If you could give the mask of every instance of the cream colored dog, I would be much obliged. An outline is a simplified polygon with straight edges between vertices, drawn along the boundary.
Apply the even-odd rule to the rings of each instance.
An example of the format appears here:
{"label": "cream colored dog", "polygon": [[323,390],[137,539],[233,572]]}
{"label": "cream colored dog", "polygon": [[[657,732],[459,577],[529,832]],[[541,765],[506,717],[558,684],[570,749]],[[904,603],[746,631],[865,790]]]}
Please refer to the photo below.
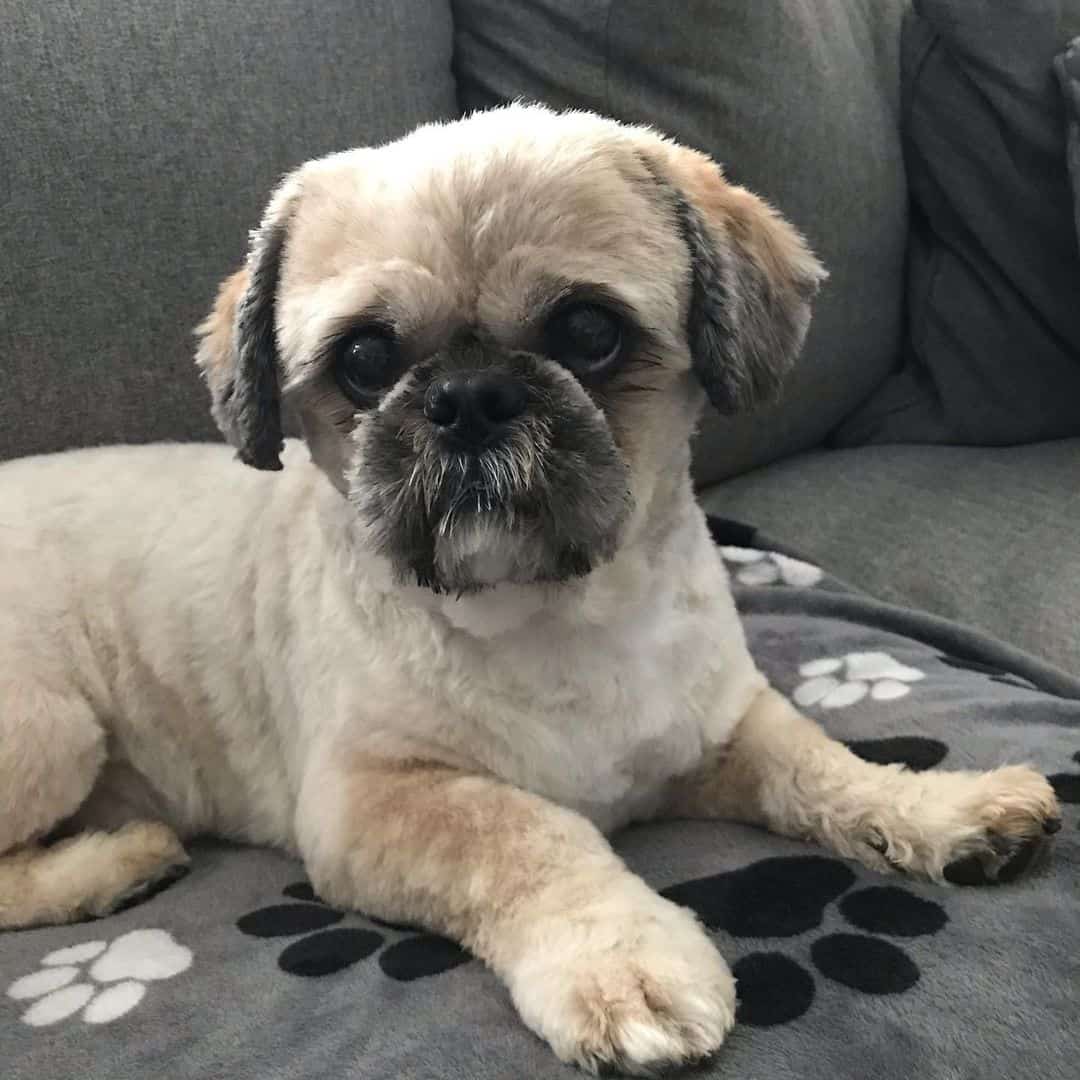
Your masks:
{"label": "cream colored dog", "polygon": [[[860,761],[771,690],[748,654],[723,568],[690,489],[688,440],[706,396],[720,410],[745,409],[772,393],[801,346],[822,270],[797,233],[753,194],[728,184],[712,161],[653,133],[586,114],[514,106],[307,164],[287,178],[272,199],[243,270],[225,282],[198,349],[217,420],[249,469],[215,445],[101,449],[16,462],[0,467],[0,927],[19,927],[106,914],[183,867],[182,837],[210,833],[297,852],[325,900],[391,920],[412,920],[461,941],[503,978],[523,1019],[567,1061],[639,1072],[702,1058],[719,1048],[735,1017],[735,982],[694,915],[655,894],[614,855],[602,834],[632,820],[664,815],[734,819],[813,840],[879,870],[901,869],[939,881],[950,862],[976,859],[993,874],[1056,827],[1056,802],[1045,779],[1023,766],[981,773],[913,773]],[[299,418],[307,446],[281,440],[283,405]]]}

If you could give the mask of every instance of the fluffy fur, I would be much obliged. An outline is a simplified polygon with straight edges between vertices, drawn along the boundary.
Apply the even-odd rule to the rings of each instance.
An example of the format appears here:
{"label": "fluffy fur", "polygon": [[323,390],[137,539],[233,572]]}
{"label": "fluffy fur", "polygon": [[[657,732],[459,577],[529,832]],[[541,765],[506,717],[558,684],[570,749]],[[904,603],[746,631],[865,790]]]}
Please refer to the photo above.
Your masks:
{"label": "fluffy fur", "polygon": [[[720,408],[746,407],[773,390],[800,347],[821,270],[797,233],[754,195],[728,185],[715,164],[654,134],[592,116],[513,107],[308,164],[283,182],[254,236],[247,266],[223,285],[198,347],[216,418],[249,470],[224,447],[164,446],[74,452],[0,466],[0,926],[16,927],[104,913],[183,867],[182,838],[206,832],[297,852],[324,898],[394,920],[414,920],[462,941],[504,979],[523,1018],[565,1061],[642,1073],[712,1054],[734,1021],[736,988],[726,966],[691,915],[650,891],[613,853],[602,834],[631,820],[666,814],[737,818],[815,840],[872,866],[941,878],[951,860],[977,857],[993,872],[1052,827],[1057,808],[1046,780],[1022,766],[987,774],[911,774],[858,761],[770,689],[749,656],[723,569],[690,488],[688,439],[706,395]],[[511,373],[528,387],[529,405],[497,445],[473,454],[446,447],[422,417],[424,388],[442,373],[463,366]],[[579,289],[612,302],[628,317],[624,365],[600,386],[583,384],[544,353],[543,320]],[[370,318],[391,327],[407,361],[391,385],[360,409],[344,397],[333,376],[334,344],[347,329]],[[284,408],[299,416],[307,445],[280,439]]]}

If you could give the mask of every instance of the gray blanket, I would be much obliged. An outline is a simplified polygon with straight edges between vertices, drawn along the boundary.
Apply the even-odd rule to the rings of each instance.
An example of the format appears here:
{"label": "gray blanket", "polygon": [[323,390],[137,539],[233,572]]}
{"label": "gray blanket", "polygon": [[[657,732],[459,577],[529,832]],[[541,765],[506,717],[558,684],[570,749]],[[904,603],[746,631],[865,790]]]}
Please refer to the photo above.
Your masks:
{"label": "gray blanket", "polygon": [[[1065,805],[1065,823],[1051,861],[1023,880],[991,888],[941,888],[867,871],[804,845],[727,823],[668,823],[630,828],[614,840],[629,865],[666,894],[698,910],[739,978],[741,1022],[716,1060],[693,1075],[751,1080],[901,1080],[1076,1080],[1080,1064],[1080,682],[1003,646],[940,620],[876,603],[845,588],[739,525],[716,521],[713,530],[724,549],[754,654],[772,681],[868,760],[906,762],[912,769],[983,767],[1028,760],[1050,775]],[[516,1018],[505,989],[477,960],[435,935],[333,910],[314,898],[299,863],[274,852],[207,843],[195,846],[192,873],[162,893],[104,921],[0,935],[0,1074],[8,1080],[231,1078],[543,1080],[581,1075],[560,1063]]]}

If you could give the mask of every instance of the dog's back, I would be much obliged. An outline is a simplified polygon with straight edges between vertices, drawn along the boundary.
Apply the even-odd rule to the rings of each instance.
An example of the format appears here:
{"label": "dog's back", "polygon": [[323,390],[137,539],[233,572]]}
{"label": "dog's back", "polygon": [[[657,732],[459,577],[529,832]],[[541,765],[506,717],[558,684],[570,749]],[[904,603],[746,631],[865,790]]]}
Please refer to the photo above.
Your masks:
{"label": "dog's back", "polygon": [[0,466],[0,702],[0,738],[6,748],[0,789],[0,851],[33,840],[78,810],[78,826],[111,827],[147,809],[185,832],[210,831],[239,834],[242,821],[250,838],[278,842],[288,835],[287,807],[251,820],[252,790],[281,776],[282,766],[272,738],[231,745],[217,729],[221,715],[252,714],[253,699],[265,690],[253,669],[222,662],[229,654],[253,655],[252,560],[278,541],[266,520],[280,504],[283,518],[323,480],[312,470],[297,466],[290,477],[267,477],[235,466],[232,450],[224,446],[167,444],[77,451],[22,460]]}

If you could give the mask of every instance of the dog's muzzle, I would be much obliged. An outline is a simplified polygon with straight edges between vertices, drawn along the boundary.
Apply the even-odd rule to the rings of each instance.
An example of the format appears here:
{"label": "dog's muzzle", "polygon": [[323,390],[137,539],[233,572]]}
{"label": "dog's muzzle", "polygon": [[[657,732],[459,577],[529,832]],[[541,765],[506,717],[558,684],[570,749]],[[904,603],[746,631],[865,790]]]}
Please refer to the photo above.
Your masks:
{"label": "dog's muzzle", "polygon": [[628,474],[603,414],[576,380],[556,364],[527,352],[487,357],[472,349],[467,353],[442,354],[412,367],[375,410],[365,416],[354,434],[356,451],[349,479],[349,493],[367,525],[366,540],[391,560],[402,576],[441,591],[471,591],[504,581],[523,583],[559,581],[585,573],[614,554],[618,530],[630,507]]}

